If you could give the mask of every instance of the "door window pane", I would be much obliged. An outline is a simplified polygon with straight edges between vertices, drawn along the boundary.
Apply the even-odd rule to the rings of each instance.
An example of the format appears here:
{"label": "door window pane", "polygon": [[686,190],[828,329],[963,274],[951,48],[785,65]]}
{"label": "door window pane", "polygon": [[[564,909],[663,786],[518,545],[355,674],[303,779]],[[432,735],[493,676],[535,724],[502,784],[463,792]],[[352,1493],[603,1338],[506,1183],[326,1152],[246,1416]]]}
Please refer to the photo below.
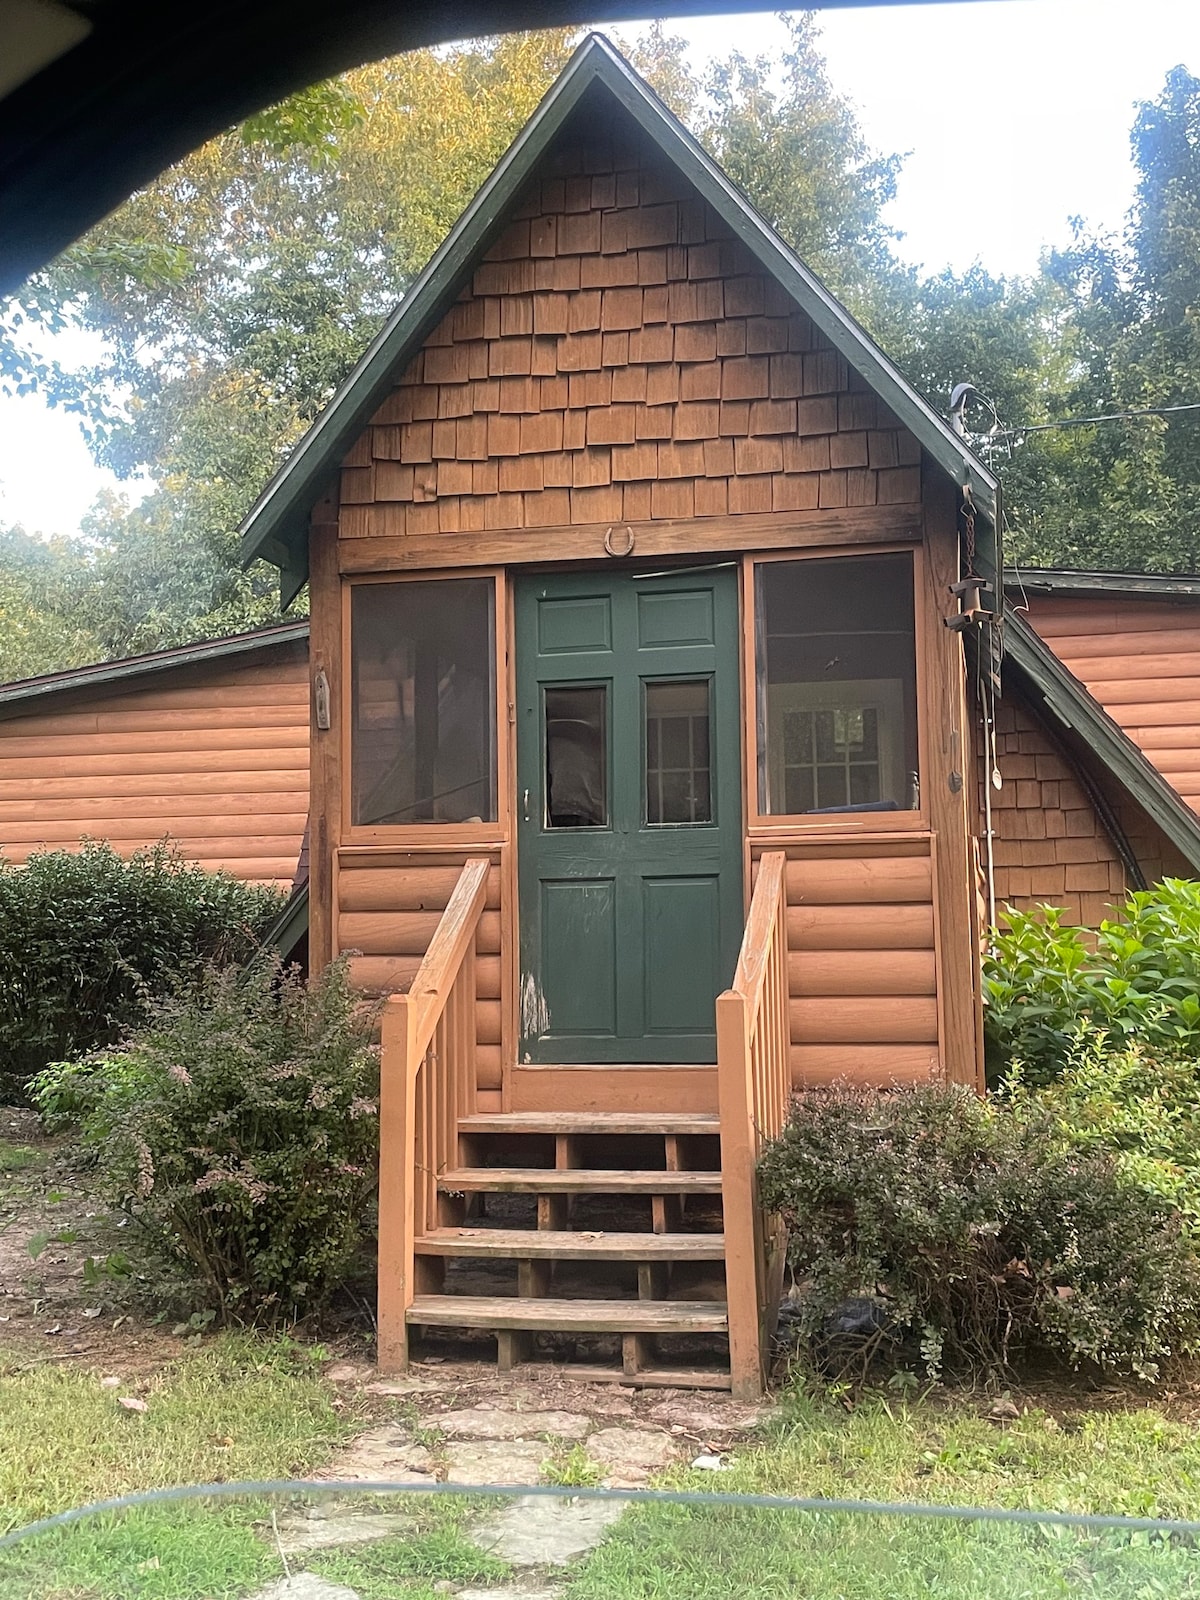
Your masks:
{"label": "door window pane", "polygon": [[494,593],[490,578],[355,585],[351,592],[352,719],[351,753],[353,822],[363,825],[496,821]]}
{"label": "door window pane", "polygon": [[645,738],[645,814],[648,824],[709,823],[712,819],[710,752],[710,683],[707,679],[675,682],[646,682],[644,690]]}
{"label": "door window pane", "polygon": [[608,821],[607,687],[603,686],[580,686],[546,687],[543,692],[545,740],[545,818],[547,828],[607,827]]}
{"label": "door window pane", "polygon": [[756,630],[760,813],[770,815],[856,810],[911,810],[919,805],[913,571],[908,554],[762,563],[756,573]]}

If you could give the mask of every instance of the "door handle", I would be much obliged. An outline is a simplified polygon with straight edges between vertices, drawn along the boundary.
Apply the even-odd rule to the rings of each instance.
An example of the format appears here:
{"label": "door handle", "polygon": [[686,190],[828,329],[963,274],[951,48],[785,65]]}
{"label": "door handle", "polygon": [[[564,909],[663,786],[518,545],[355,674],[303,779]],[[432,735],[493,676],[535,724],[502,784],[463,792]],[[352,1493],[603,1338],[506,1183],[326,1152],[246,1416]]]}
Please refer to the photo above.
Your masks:
{"label": "door handle", "polygon": [[523,822],[528,823],[530,819],[529,807],[530,793],[529,788],[525,788],[523,792],[522,808],[523,814]]}

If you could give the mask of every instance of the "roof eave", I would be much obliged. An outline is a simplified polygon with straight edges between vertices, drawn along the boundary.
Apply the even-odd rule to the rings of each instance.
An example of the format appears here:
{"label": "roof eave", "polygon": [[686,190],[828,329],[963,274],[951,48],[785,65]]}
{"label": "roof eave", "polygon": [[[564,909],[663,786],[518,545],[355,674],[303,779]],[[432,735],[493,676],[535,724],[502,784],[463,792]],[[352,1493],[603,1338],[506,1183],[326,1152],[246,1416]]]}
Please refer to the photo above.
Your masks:
{"label": "roof eave", "polygon": [[1063,725],[1075,731],[1195,869],[1200,873],[1200,819],[1134,742],[1022,618],[1010,613],[1005,632],[1005,655],[1038,691],[1049,710]]}
{"label": "roof eave", "polygon": [[1200,575],[1142,574],[1112,573],[1062,569],[1013,567],[1005,572],[1005,588],[1014,595],[1024,592],[1056,596],[1103,595],[1122,598],[1200,600]]}
{"label": "roof eave", "polygon": [[0,687],[0,719],[21,713],[33,702],[68,693],[76,693],[93,687],[104,688],[123,681],[163,673],[270,648],[280,648],[308,638],[309,622],[304,620],[266,630],[260,635],[248,634],[200,642],[191,646],[175,647],[153,654],[82,667],[41,679],[20,680]]}
{"label": "roof eave", "polygon": [[376,410],[409,352],[419,347],[468,280],[477,258],[503,229],[508,206],[575,105],[600,72],[600,58],[587,48],[588,40],[575,55],[415,281],[413,285],[340,388],[269,483],[240,527],[242,564],[263,558],[284,569],[286,583],[307,570],[307,531],[310,509],[327,485],[329,477]]}
{"label": "roof eave", "polygon": [[668,159],[674,162],[768,271],[800,302],[817,326],[916,436],[927,454],[960,486],[969,486],[975,506],[996,531],[1000,526],[998,481],[947,423],[919,395],[864,330],[799,259],[604,38],[588,36],[343,385],[266,488],[240,529],[242,562],[265,558],[283,569],[285,594],[296,594],[307,573],[308,514],[340,462],[376,410],[402,364],[432,330],[468,278],[475,263],[503,227],[509,205],[586,90],[600,79]]}

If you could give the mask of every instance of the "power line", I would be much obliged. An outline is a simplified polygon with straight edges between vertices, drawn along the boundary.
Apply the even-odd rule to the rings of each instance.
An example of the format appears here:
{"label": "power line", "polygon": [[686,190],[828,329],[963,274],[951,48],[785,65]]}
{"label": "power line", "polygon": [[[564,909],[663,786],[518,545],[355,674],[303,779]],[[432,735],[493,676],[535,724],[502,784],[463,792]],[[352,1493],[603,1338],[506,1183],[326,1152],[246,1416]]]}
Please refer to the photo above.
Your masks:
{"label": "power line", "polygon": [[988,431],[993,435],[1009,437],[1057,429],[1079,427],[1121,420],[1152,416],[1168,416],[1181,413],[1200,411],[1200,402],[1170,406],[1146,408],[1116,413],[1061,420],[1039,424],[1020,425],[1012,427],[995,427]]}

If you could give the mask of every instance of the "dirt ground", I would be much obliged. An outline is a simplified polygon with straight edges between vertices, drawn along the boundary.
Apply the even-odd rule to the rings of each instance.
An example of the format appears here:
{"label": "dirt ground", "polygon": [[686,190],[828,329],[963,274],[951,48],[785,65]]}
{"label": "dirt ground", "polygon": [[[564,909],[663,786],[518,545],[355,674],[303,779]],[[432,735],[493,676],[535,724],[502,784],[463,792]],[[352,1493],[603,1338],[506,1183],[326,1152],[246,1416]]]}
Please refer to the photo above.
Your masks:
{"label": "dirt ground", "polygon": [[[85,1177],[70,1163],[68,1141],[46,1135],[32,1110],[0,1106],[0,1348],[20,1359],[73,1362],[129,1377],[155,1370],[185,1350],[185,1338],[153,1302],[147,1282],[139,1272],[135,1225],[108,1213],[89,1192]],[[411,1396],[432,1419],[441,1410],[495,1405],[589,1411],[638,1424],[664,1425],[661,1390],[581,1383],[559,1376],[547,1361],[501,1377],[489,1359],[474,1359],[478,1348],[448,1340],[421,1352],[410,1374],[391,1390]],[[1016,1404],[1043,1407],[1069,1426],[1073,1413],[1149,1405],[1180,1420],[1200,1423],[1200,1362],[1178,1363],[1155,1388],[1091,1381],[1081,1374],[1024,1372],[1001,1385]],[[328,1372],[351,1392],[373,1388],[378,1378],[371,1361],[369,1312],[354,1306],[341,1318],[293,1331],[320,1341],[331,1353]],[[705,1436],[704,1416],[712,1416],[716,1394],[699,1390],[693,1397],[698,1426],[685,1426],[686,1440],[699,1448],[719,1442]],[[986,1413],[999,1392],[996,1384],[979,1384],[976,1399]],[[959,1402],[968,1394],[959,1388],[952,1397]]]}
{"label": "dirt ground", "polygon": [[46,1136],[35,1113],[22,1108],[0,1107],[0,1346],[36,1359],[101,1364],[124,1375],[160,1365],[184,1348],[168,1327],[156,1325],[140,1300],[145,1291],[137,1276],[135,1250],[129,1248],[128,1228],[95,1202],[80,1174],[71,1167],[64,1140]]}

